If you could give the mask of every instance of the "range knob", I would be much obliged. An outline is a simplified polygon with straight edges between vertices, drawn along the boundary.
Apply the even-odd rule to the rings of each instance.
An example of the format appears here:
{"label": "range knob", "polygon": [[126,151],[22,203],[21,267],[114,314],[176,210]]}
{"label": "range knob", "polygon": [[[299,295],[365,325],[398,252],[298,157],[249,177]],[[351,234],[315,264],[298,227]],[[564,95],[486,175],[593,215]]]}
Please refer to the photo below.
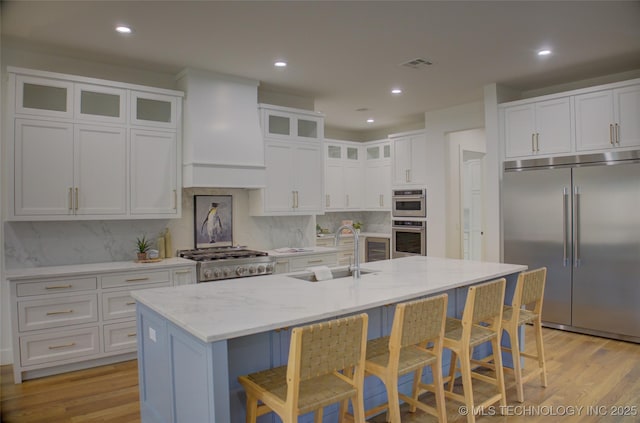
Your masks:
{"label": "range knob", "polygon": [[216,279],[220,278],[220,277],[222,274],[221,270],[219,268],[215,268],[213,271],[213,275]]}
{"label": "range knob", "polygon": [[256,268],[255,266],[251,266],[248,268],[249,274],[255,274],[256,272]]}
{"label": "range knob", "polygon": [[267,264],[266,267],[266,272],[269,273],[273,271],[273,265],[271,264]]}
{"label": "range knob", "polygon": [[246,269],[244,267],[240,266],[239,265],[236,269],[236,274],[239,276],[241,276],[245,274],[246,273]]}
{"label": "range knob", "polygon": [[212,275],[212,271],[210,269],[206,269],[205,271],[204,269],[204,276],[206,280],[211,279]]}
{"label": "range knob", "polygon": [[265,272],[265,266],[263,265],[259,265],[257,268],[258,273],[261,274]]}
{"label": "range knob", "polygon": [[231,272],[229,268],[225,267],[222,270],[223,276],[225,277],[229,277]]}

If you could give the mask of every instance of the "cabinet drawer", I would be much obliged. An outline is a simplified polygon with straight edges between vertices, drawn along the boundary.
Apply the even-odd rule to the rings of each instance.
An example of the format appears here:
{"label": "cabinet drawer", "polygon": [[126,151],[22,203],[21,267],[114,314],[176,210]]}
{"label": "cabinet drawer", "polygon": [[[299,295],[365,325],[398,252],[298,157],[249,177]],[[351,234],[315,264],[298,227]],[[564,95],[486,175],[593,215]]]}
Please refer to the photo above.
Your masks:
{"label": "cabinet drawer", "polygon": [[328,253],[326,254],[318,255],[314,255],[292,258],[290,260],[290,267],[289,271],[293,271],[300,270],[310,267],[315,266],[327,266],[336,265],[337,261],[336,253]]}
{"label": "cabinet drawer", "polygon": [[97,277],[90,277],[88,278],[64,279],[59,279],[31,282],[16,283],[16,293],[18,297],[36,295],[64,293],[87,290],[93,290],[97,288]]}
{"label": "cabinet drawer", "polygon": [[136,350],[136,340],[137,330],[136,321],[132,321],[130,322],[118,323],[106,325],[103,326],[104,338],[104,351],[107,352],[125,350]]}
{"label": "cabinet drawer", "polygon": [[97,326],[88,328],[66,331],[57,331],[53,333],[49,333],[34,335],[20,337],[20,355],[21,365],[25,366],[74,358],[92,355],[100,352],[99,330]]}
{"label": "cabinet drawer", "polygon": [[317,237],[316,240],[316,246],[325,247],[334,247],[335,243],[335,238],[333,237]]}
{"label": "cabinet drawer", "polygon": [[71,296],[40,300],[22,301],[18,302],[18,327],[21,332],[40,329],[50,328],[82,323],[97,322],[98,318],[97,303],[97,295],[85,295]]}
{"label": "cabinet drawer", "polygon": [[[128,317],[135,318],[136,302],[130,295],[130,291],[126,290],[127,291],[103,292],[102,297],[102,316],[103,320],[109,320]],[[167,283],[151,285],[150,287],[162,287],[169,286],[168,282]],[[142,285],[138,288],[144,288]]]}
{"label": "cabinet drawer", "polygon": [[157,284],[170,283],[170,274],[168,270],[159,270],[157,271],[133,272],[103,276],[101,279],[101,284],[102,288],[107,288],[123,286],[134,286],[144,284]]}

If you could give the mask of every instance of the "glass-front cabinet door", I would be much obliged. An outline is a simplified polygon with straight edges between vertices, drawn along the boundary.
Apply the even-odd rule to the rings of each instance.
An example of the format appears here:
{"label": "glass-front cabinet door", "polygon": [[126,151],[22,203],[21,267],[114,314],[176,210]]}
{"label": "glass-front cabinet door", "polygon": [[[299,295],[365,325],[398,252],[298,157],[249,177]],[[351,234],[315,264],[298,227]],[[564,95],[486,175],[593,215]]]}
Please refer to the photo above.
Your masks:
{"label": "glass-front cabinet door", "polygon": [[311,138],[315,139],[319,138],[319,130],[318,132],[319,124],[319,120],[312,118],[303,118],[301,117],[297,119],[297,136],[305,138]]}
{"label": "glass-front cabinet door", "polygon": [[75,117],[82,120],[119,123],[125,123],[125,117],[126,91],[123,89],[84,84],[75,84]]}
{"label": "glass-front cabinet door", "polygon": [[177,114],[176,109],[177,105],[177,101],[176,97],[165,95],[131,91],[131,116],[130,121],[132,125],[159,127],[168,128],[175,128],[177,125],[176,118]]}
{"label": "glass-front cabinet door", "polygon": [[64,118],[73,118],[73,82],[19,75],[16,77],[16,105],[15,103],[16,113]]}

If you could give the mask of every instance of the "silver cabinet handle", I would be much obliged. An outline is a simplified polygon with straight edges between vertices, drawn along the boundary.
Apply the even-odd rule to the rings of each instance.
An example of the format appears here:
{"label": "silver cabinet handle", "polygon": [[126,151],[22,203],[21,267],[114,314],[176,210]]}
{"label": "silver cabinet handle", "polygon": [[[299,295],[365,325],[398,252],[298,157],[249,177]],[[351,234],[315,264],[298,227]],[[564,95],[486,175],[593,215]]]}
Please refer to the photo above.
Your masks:
{"label": "silver cabinet handle", "polygon": [[349,207],[350,201],[350,199],[349,194],[346,194],[346,207]]}
{"label": "silver cabinet handle", "polygon": [[325,196],[325,207],[330,207],[330,196],[331,195],[327,194]]}
{"label": "silver cabinet handle", "polygon": [[53,315],[66,314],[70,314],[74,312],[74,310],[73,309],[69,309],[67,310],[62,310],[47,312],[46,315],[48,316]]}
{"label": "silver cabinet handle", "polygon": [[131,302],[127,302],[126,305],[136,305],[136,302],[134,301],[129,301]]}
{"label": "silver cabinet handle", "polygon": [[579,201],[580,195],[578,186],[574,186],[573,218],[573,248],[574,252],[573,263],[574,267],[579,267],[580,263],[580,233],[579,235],[580,227],[580,210]]}
{"label": "silver cabinet handle", "polygon": [[75,189],[75,210],[77,211],[79,207],[79,189],[77,186]]}
{"label": "silver cabinet handle", "polygon": [[71,342],[71,343],[59,345],[56,345],[48,346],[49,351],[50,350],[64,348],[72,347],[76,345],[76,343],[75,342]]}
{"label": "silver cabinet handle", "polygon": [[173,209],[177,209],[177,191],[175,188],[173,191],[174,206]]}
{"label": "silver cabinet handle", "polygon": [[536,152],[539,152],[539,133],[536,133]]}
{"label": "silver cabinet handle", "polygon": [[173,272],[177,275],[180,274],[187,274],[191,273],[191,270],[179,270],[181,271],[177,271]]}
{"label": "silver cabinet handle", "polygon": [[126,279],[125,282],[134,282],[145,281],[149,280],[149,277],[139,277],[141,278],[136,278]]}
{"label": "silver cabinet handle", "polygon": [[134,332],[133,333],[129,333],[128,332],[127,337],[136,337],[137,334]]}
{"label": "silver cabinet handle", "polygon": [[65,285],[46,286],[45,289],[45,290],[62,289],[67,289],[72,288],[72,284],[69,284]]}
{"label": "silver cabinet handle", "polygon": [[68,208],[69,210],[73,210],[73,188],[71,187],[69,188],[68,199]]}
{"label": "silver cabinet handle", "polygon": [[537,151],[535,149],[535,133],[532,133],[531,140],[531,148],[532,152],[533,152]]}
{"label": "silver cabinet handle", "polygon": [[379,203],[380,207],[384,207],[384,194],[380,194],[379,197]]}
{"label": "silver cabinet handle", "polygon": [[610,144],[613,145],[614,145],[614,136],[613,132],[614,130],[613,124],[610,124]]}
{"label": "silver cabinet handle", "polygon": [[292,191],[292,208],[296,208],[295,199],[295,191]]}
{"label": "silver cabinet handle", "polygon": [[569,218],[568,213],[568,205],[569,197],[568,188],[564,186],[563,191],[563,267],[566,267],[568,263],[568,248],[569,230],[569,226],[568,222]]}
{"label": "silver cabinet handle", "polygon": [[295,208],[299,208],[299,192],[297,191],[295,191]]}
{"label": "silver cabinet handle", "polygon": [[615,126],[615,141],[620,147],[620,138],[619,129],[620,127],[618,123],[616,123]]}
{"label": "silver cabinet handle", "polygon": [[406,171],[405,169],[405,180],[406,182],[410,182],[409,172],[408,168]]}

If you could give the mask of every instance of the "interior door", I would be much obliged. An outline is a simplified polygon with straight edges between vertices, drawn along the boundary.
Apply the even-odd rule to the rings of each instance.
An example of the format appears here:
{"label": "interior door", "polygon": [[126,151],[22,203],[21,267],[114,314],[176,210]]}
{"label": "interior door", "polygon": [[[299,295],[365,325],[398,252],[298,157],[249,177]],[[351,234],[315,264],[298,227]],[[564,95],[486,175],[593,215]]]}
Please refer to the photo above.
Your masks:
{"label": "interior door", "polygon": [[571,204],[569,195],[571,178],[571,169],[543,169],[514,172],[505,172],[503,180],[502,200],[503,206],[504,262],[528,265],[530,270],[544,266],[548,268],[543,309],[543,321],[553,324],[571,325],[571,286],[572,268],[569,260],[571,256],[569,213]]}
{"label": "interior door", "polygon": [[640,337],[640,241],[640,163],[609,166],[582,167],[574,170],[574,185],[577,190],[574,200],[577,205],[574,215],[577,241],[575,255],[577,263],[574,269],[573,290],[573,326],[624,335]]}

